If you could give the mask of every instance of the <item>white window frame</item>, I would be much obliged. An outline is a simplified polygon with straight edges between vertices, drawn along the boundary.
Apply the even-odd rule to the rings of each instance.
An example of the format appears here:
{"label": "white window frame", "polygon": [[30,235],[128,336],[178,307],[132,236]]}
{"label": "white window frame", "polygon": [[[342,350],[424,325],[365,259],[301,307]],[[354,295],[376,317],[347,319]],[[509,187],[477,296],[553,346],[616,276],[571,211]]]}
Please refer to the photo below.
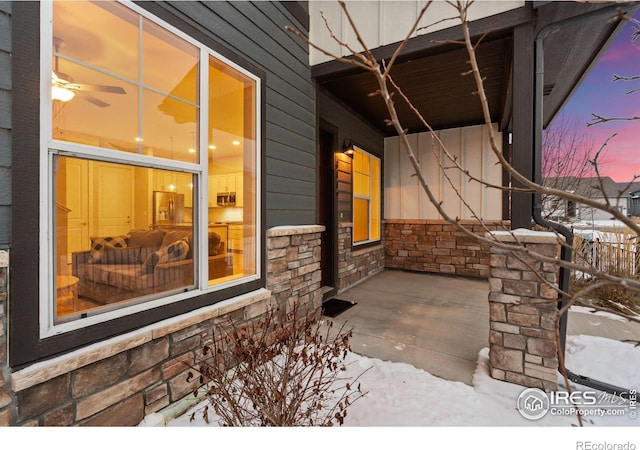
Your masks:
{"label": "white window frame", "polygon": [[208,107],[199,108],[199,121],[200,163],[193,163],[157,158],[153,156],[108,150],[77,143],[56,140],[52,138],[51,86],[53,35],[53,2],[41,2],[40,71],[40,156],[39,172],[40,176],[39,233],[39,322],[40,338],[49,337],[195,297],[211,292],[250,282],[261,278],[262,238],[261,227],[261,153],[262,120],[261,115],[262,82],[261,78],[221,55],[205,45],[140,7],[129,1],[115,0],[121,4],[198,48],[200,53],[200,105],[208,105],[209,58],[213,57],[251,79],[255,84],[254,116],[255,120],[255,174],[254,249],[255,273],[237,279],[208,286],[207,252],[198,252],[198,282],[195,289],[139,303],[64,323],[55,324],[53,302],[56,297],[54,287],[55,229],[53,207],[55,203],[53,165],[55,155],[75,157],[174,171],[182,171],[194,175],[199,205],[197,228],[200,244],[208,240],[208,218],[206,213],[208,206],[208,171],[208,127],[201,124],[208,124]]}
{"label": "white window frame", "polygon": [[[369,188],[370,196],[356,195],[352,185],[352,216],[355,212],[354,201],[356,199],[362,199],[369,200],[369,207],[368,236],[371,237],[373,220],[371,219],[373,203],[371,194],[373,186],[374,180],[372,180],[371,171],[371,163],[369,169],[369,180],[370,178]],[[382,177],[381,168],[382,170],[382,162],[380,158],[355,145],[353,150],[366,154],[369,158],[378,160],[379,168],[380,171],[377,183],[381,183]],[[355,242],[355,233],[352,228],[352,246],[358,246],[382,241],[380,236],[376,239],[371,239]],[[382,232],[381,224],[382,218],[382,205],[379,205],[378,229]],[[380,201],[382,203],[382,189],[379,185]],[[353,220],[353,228],[355,228],[355,220]]]}

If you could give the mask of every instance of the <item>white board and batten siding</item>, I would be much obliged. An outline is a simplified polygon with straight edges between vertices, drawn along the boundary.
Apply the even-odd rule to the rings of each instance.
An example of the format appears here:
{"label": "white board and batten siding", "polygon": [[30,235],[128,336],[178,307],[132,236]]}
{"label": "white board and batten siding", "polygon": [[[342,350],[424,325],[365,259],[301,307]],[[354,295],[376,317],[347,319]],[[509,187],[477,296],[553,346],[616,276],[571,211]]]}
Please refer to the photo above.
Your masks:
{"label": "white board and batten siding", "polygon": [[[406,0],[368,1],[351,1],[346,2],[349,13],[369,49],[400,42],[404,39],[427,1]],[[352,49],[359,52],[363,50],[339,4],[333,0],[314,0],[309,2],[310,20],[310,37],[312,42],[322,48],[336,55],[343,56],[347,54],[346,49],[340,47],[327,30],[323,17],[324,14],[332,31],[340,41],[348,43]],[[445,1],[437,1],[432,3],[426,13],[422,18],[417,31],[411,37],[430,33],[460,24],[459,19],[445,20],[456,16],[457,11]],[[501,0],[499,1],[483,0],[472,5],[469,11],[469,20],[474,21],[524,6],[524,1]],[[323,53],[311,48],[310,55],[310,64],[314,65],[333,59]]]}
{"label": "white board and batten siding", "polygon": [[[436,139],[427,132],[408,135],[409,141],[420,164],[424,178],[438,201],[442,201],[443,207],[448,215],[465,219],[474,219],[472,211],[485,220],[500,220],[502,216],[502,194],[500,190],[483,187],[455,168]],[[413,167],[398,137],[385,138],[384,177],[384,219],[442,219],[435,207],[429,200],[420,183]],[[498,186],[502,185],[502,170],[497,158],[491,149],[487,125],[470,126],[436,131],[445,148],[460,161],[461,165],[470,171],[471,175]],[[493,128],[498,146],[502,143],[501,134],[494,123]]]}

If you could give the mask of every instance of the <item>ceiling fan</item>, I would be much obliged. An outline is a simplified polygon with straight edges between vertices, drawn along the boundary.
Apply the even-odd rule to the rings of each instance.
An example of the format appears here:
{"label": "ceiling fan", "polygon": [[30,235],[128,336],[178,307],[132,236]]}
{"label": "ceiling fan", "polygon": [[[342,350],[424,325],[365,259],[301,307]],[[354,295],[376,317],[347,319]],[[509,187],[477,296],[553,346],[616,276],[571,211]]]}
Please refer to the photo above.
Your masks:
{"label": "ceiling fan", "polygon": [[55,37],[53,38],[54,50],[54,69],[52,73],[52,99],[64,102],[69,101],[77,95],[87,101],[99,107],[108,107],[109,104],[91,95],[87,92],[98,92],[116,94],[126,94],[126,92],[122,87],[116,86],[76,83],[70,75],[63,73],[59,71],[59,58],[58,54],[60,50],[64,45],[64,40]]}

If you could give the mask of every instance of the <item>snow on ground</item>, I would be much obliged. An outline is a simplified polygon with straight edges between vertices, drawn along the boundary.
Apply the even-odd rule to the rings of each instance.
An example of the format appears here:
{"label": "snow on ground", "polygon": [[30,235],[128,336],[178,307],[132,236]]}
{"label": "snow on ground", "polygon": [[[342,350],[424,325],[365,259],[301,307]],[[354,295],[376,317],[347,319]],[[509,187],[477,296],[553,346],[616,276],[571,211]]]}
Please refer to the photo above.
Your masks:
{"label": "snow on ground", "polygon": [[[472,386],[442,379],[404,363],[395,363],[361,356],[351,353],[347,359],[347,378],[354,378],[367,369],[360,379],[362,390],[368,392],[364,397],[351,405],[344,423],[344,427],[511,427],[571,427],[579,424],[575,415],[548,415],[538,420],[529,420],[523,417],[517,409],[517,399],[524,387],[495,380],[488,375],[488,348],[480,352]],[[630,344],[598,337],[580,335],[567,337],[567,366],[575,373],[624,388],[640,390],[640,348]],[[633,412],[626,407],[622,416],[585,416],[585,427],[640,427],[640,419],[631,417]],[[197,413],[195,421],[190,422],[188,418],[192,411],[202,407],[201,403],[181,416],[167,423],[167,427],[202,427],[207,425]],[[582,390],[590,389],[576,384],[573,389]],[[216,426],[215,420],[211,420],[210,426]]]}
{"label": "snow on ground", "polygon": [[[596,310],[596,309],[588,306],[572,305],[570,308],[570,312],[576,312],[589,314],[593,314],[599,316],[606,317],[613,320],[617,320],[623,322],[629,322],[628,319],[620,315],[611,312],[605,311]],[[634,316],[640,320],[640,314]]]}

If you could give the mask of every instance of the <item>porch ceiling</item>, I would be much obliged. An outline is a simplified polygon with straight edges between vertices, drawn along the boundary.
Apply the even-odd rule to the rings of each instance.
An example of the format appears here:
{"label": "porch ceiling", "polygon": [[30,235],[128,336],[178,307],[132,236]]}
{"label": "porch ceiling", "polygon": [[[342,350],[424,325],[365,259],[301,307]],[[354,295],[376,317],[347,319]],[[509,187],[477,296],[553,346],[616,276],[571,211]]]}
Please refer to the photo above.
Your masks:
{"label": "porch ceiling", "polygon": [[[478,124],[485,122],[472,75],[464,75],[470,68],[466,51],[459,45],[439,44],[435,41],[462,38],[449,29],[444,34],[414,38],[408,46],[411,50],[399,58],[391,72],[392,77],[432,127],[438,129]],[[544,39],[544,123],[548,124],[567,100],[594,60],[613,34],[618,24],[601,17],[585,22],[577,22],[555,30]],[[512,109],[512,83],[513,29],[519,23],[534,20],[529,10],[510,14],[502,19],[502,27],[498,26],[486,36],[477,49],[477,59],[482,73],[492,121],[500,123],[502,129],[509,129]],[[378,89],[373,75],[355,69],[344,63],[333,61],[316,66],[311,69],[319,84],[386,135],[391,136],[397,134],[385,122],[389,116],[382,98],[368,95]],[[602,5],[557,4],[552,3],[539,10],[538,29],[549,23],[602,8]],[[425,131],[427,129],[397,94],[394,98],[402,125],[411,132]],[[388,60],[394,48],[387,46],[373,51],[375,58]],[[475,32],[491,29],[492,22],[475,24]],[[530,74],[532,83],[536,74]]]}
{"label": "porch ceiling", "polygon": [[[441,128],[466,125],[482,122],[482,110],[478,97],[473,94],[476,89],[473,77],[462,73],[469,71],[468,58],[464,47],[426,57],[412,58],[393,67],[391,73],[393,80],[418,109],[429,124],[436,129]],[[332,94],[346,102],[349,106],[386,135],[394,135],[392,128],[384,123],[389,116],[381,97],[367,95],[378,89],[377,82],[371,73],[359,72],[333,79],[322,83]],[[505,68],[510,62],[510,38],[506,37],[481,44],[477,53],[478,62],[485,79],[485,89],[494,120],[499,119],[505,97],[505,89],[508,72]],[[412,132],[423,131],[425,127],[420,120],[400,97],[397,93],[394,98],[402,126]]]}

